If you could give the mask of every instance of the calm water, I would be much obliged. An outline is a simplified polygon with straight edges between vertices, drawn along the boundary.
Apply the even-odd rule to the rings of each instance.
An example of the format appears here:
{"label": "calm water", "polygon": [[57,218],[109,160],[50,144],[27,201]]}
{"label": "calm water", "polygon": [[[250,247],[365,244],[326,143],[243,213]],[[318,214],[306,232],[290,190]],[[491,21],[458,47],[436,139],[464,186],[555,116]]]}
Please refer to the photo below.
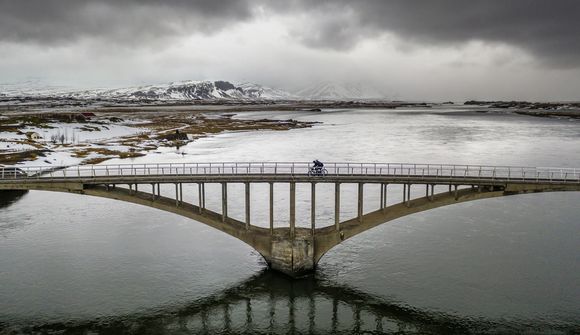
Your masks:
{"label": "calm water", "polygon": [[[131,334],[186,333],[396,333],[580,333],[580,193],[546,193],[491,199],[440,208],[389,222],[343,243],[324,256],[315,277],[294,281],[265,270],[265,263],[255,251],[235,239],[191,220],[145,207],[92,197],[44,192],[31,192],[0,203],[0,333],[127,333]],[[457,110],[353,111],[343,110],[318,113],[248,113],[238,117],[296,119],[323,122],[314,128],[279,132],[230,133],[198,141],[178,150],[165,149],[134,161],[141,162],[274,161],[300,161],[405,162],[580,167],[580,122]],[[317,219],[320,225],[333,223],[332,187],[321,185],[317,191]],[[252,187],[252,222],[267,225],[266,188]],[[276,186],[276,226],[287,225],[287,186]],[[243,219],[242,188],[233,186],[229,192],[232,216]],[[307,226],[310,215],[305,195],[309,186],[298,186],[298,220]],[[355,216],[354,186],[343,188],[343,217]],[[366,212],[378,207],[378,189],[367,187]],[[210,208],[218,211],[219,192],[207,199]],[[197,201],[195,189],[185,188],[185,201]],[[391,204],[400,199],[392,195]]]}

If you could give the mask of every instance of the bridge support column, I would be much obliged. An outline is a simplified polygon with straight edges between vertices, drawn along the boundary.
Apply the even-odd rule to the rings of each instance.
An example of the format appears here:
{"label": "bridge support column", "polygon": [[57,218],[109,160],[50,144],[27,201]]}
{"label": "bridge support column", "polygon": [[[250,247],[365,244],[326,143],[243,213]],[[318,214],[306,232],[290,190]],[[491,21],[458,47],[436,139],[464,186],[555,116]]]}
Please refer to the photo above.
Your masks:
{"label": "bridge support column", "polygon": [[358,221],[362,223],[363,212],[363,208],[364,202],[363,204],[364,190],[364,185],[363,183],[359,183],[358,186]]}
{"label": "bridge support column", "polygon": [[205,184],[203,183],[198,183],[198,196],[199,208],[199,212],[202,213],[203,209],[204,207],[205,209]]}
{"label": "bridge support column", "polygon": [[378,208],[383,209],[384,207],[384,185],[382,182],[380,185],[380,207]]}
{"label": "bridge support column", "polygon": [[272,183],[269,184],[270,188],[270,195],[269,200],[270,206],[270,215],[269,219],[270,223],[270,234],[273,234],[274,228],[274,184]]}
{"label": "bridge support column", "polygon": [[245,183],[245,205],[246,223],[245,221],[246,226],[246,230],[249,230],[250,224],[251,215],[250,204],[250,185],[249,183]]}
{"label": "bridge support column", "polygon": [[227,217],[227,212],[228,208],[227,203],[227,183],[222,183],[222,222],[225,222]]}
{"label": "bridge support column", "polygon": [[175,187],[175,198],[176,206],[178,207],[180,202],[179,199],[179,186],[176,182]]}
{"label": "bridge support column", "polygon": [[383,184],[384,190],[384,194],[382,206],[383,212],[384,212],[387,206],[388,202],[388,184],[384,183],[386,184]]}
{"label": "bridge support column", "polygon": [[313,236],[315,232],[315,228],[316,208],[316,183],[311,183],[311,226],[312,234]]}
{"label": "bridge support column", "polygon": [[335,183],[335,228],[338,232],[340,229],[340,183]]}
{"label": "bridge support column", "polygon": [[295,198],[295,193],[296,185],[293,181],[290,184],[290,211],[289,215],[290,215],[289,221],[290,225],[290,237],[292,240],[295,236],[295,203],[296,205]]}

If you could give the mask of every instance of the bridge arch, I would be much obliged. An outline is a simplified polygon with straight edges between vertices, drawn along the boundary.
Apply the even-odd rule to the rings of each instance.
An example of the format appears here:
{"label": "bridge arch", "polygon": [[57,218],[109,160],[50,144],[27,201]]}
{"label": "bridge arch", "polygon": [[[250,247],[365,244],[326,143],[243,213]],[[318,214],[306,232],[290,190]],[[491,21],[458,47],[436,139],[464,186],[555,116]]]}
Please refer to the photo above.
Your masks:
{"label": "bridge arch", "polygon": [[268,255],[269,251],[269,233],[268,229],[255,226],[251,226],[251,230],[246,230],[244,223],[229,217],[223,222],[222,215],[206,208],[200,209],[199,207],[189,203],[181,202],[176,207],[176,200],[165,196],[156,195],[153,201],[151,193],[139,191],[133,191],[118,187],[94,186],[82,189],[82,186],[78,185],[66,188],[58,186],[52,187],[27,185],[27,186],[12,189],[58,192],[98,197],[113,200],[121,201],[144,206],[179,215],[201,223],[223,232],[245,243],[257,251],[262,255]]}
{"label": "bridge arch", "polygon": [[316,263],[330,250],[339,244],[346,240],[366,232],[391,221],[407,216],[437,208],[479,200],[518,195],[522,195],[536,193],[559,192],[567,192],[580,191],[580,185],[572,186],[536,185],[529,187],[516,187],[500,188],[484,190],[477,188],[471,188],[458,190],[457,194],[453,192],[443,192],[429,196],[414,199],[407,202],[402,202],[367,213],[360,218],[355,217],[341,223],[341,229],[338,231],[332,227],[327,227],[321,228],[317,235],[317,240],[318,246],[316,256]]}
{"label": "bridge arch", "polygon": [[289,248],[299,252],[305,243],[310,250],[310,257],[314,267],[327,252],[344,241],[381,225],[402,217],[429,210],[461,203],[485,199],[542,192],[555,192],[580,191],[580,185],[540,185],[497,187],[459,189],[455,192],[443,192],[402,202],[367,213],[359,217],[349,219],[340,223],[340,230],[333,226],[316,228],[312,237],[310,229],[296,228],[295,242],[303,243],[297,250],[296,245],[285,240],[285,236],[289,233],[288,228],[275,228],[274,233],[266,228],[255,226],[247,226],[244,222],[228,217],[224,219],[222,214],[195,205],[170,198],[145,192],[103,185],[95,185],[85,186],[77,184],[68,184],[64,187],[60,185],[24,185],[12,188],[32,190],[59,192],[87,195],[132,203],[176,214],[196,221],[221,231],[245,243],[260,253],[271,266],[276,257],[276,249],[271,246],[283,244],[283,249]]}

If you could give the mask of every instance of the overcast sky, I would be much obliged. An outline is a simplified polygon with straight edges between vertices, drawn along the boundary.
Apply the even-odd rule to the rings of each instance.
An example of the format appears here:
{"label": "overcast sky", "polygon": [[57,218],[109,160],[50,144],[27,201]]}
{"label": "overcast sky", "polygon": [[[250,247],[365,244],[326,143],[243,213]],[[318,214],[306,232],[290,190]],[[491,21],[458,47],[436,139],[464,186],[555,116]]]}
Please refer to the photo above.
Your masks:
{"label": "overcast sky", "polygon": [[353,82],[379,90],[389,97],[399,99],[441,100],[454,99],[580,100],[580,0],[355,0],[122,0],[0,0],[0,83],[11,83],[37,78],[49,84],[76,87],[116,87],[186,80],[219,79],[251,82],[291,90],[324,81]]}

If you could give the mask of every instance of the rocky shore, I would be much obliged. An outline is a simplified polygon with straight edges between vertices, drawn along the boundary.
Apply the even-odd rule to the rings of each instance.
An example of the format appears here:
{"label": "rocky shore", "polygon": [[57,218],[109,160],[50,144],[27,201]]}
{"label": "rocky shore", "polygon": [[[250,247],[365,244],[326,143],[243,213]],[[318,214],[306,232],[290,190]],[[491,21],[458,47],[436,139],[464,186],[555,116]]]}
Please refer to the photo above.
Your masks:
{"label": "rocky shore", "polygon": [[566,118],[573,119],[580,119],[580,102],[538,102],[516,101],[479,101],[472,100],[464,102],[464,105],[485,107],[491,110],[506,110],[518,114],[539,117]]}

